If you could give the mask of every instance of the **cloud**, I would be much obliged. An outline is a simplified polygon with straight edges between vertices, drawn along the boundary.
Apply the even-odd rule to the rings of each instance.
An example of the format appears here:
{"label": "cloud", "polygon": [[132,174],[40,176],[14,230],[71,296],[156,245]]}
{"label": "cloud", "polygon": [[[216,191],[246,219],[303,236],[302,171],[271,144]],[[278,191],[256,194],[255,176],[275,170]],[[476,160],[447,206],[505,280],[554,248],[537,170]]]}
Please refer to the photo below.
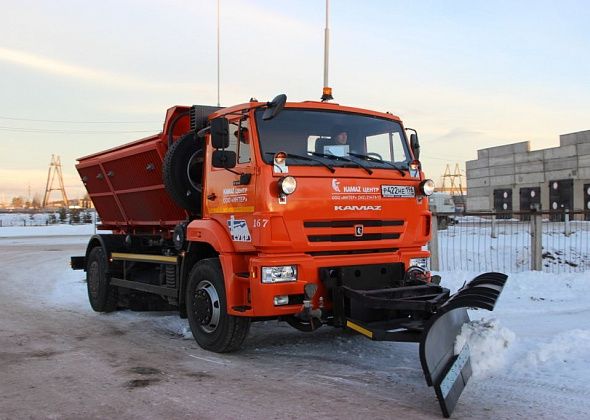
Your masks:
{"label": "cloud", "polygon": [[446,133],[442,135],[432,139],[433,142],[447,141],[452,140],[468,138],[480,138],[486,135],[482,132],[459,127],[457,127],[450,130]]}
{"label": "cloud", "polygon": [[80,66],[26,52],[0,47],[0,61],[6,62],[42,72],[68,78],[86,81],[97,84],[136,89],[165,90],[189,90],[193,92],[206,92],[212,90],[204,85],[192,84],[154,82],[131,76],[108,71]]}

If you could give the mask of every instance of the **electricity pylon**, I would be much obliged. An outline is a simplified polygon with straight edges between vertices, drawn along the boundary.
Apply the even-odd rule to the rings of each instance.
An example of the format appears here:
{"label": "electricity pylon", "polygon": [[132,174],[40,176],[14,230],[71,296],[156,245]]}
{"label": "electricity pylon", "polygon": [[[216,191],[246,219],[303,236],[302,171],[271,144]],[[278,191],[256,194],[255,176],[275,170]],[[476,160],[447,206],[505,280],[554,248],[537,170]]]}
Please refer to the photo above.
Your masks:
{"label": "electricity pylon", "polygon": [[453,174],[451,174],[450,165],[447,163],[445,171],[442,177],[442,186],[439,190],[443,192],[447,192],[452,195],[463,195],[462,180],[462,175],[458,163],[456,163],[455,169]]}
{"label": "electricity pylon", "polygon": [[[49,196],[52,191],[61,191],[62,201],[57,201],[52,204],[62,204],[63,207],[68,207],[68,200],[64,185],[60,158],[59,156],[52,155],[51,164],[50,162],[49,168],[45,192],[42,204],[42,207],[47,207],[49,204]],[[59,187],[54,188],[54,182],[56,178],[59,184]]]}

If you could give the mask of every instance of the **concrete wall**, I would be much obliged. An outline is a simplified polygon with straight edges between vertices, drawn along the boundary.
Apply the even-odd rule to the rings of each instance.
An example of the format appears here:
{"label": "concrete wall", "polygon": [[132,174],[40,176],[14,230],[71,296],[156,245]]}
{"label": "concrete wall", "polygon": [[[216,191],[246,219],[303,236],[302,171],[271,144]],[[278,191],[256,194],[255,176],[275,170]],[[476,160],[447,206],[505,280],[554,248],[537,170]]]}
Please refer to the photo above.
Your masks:
{"label": "concrete wall", "polygon": [[590,130],[579,132],[560,135],[560,146],[536,151],[530,151],[530,145],[528,141],[478,150],[478,159],[466,162],[467,193],[466,206],[468,211],[489,211],[493,209],[493,190],[503,188],[512,188],[513,210],[520,211],[520,188],[527,187],[540,187],[542,209],[546,210],[550,209],[549,196],[549,181],[569,179],[574,179],[574,210],[588,209],[588,203],[584,202],[583,186],[590,183]]}

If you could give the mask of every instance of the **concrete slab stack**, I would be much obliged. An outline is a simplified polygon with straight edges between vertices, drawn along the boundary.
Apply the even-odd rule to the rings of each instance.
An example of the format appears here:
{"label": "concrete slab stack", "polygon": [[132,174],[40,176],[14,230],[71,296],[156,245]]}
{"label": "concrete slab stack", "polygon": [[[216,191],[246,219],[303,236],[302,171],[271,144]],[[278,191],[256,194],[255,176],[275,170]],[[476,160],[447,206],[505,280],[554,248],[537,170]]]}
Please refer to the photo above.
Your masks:
{"label": "concrete slab stack", "polygon": [[478,150],[478,159],[466,162],[467,194],[466,206],[469,211],[490,211],[494,209],[494,190],[505,189],[512,189],[512,208],[517,211],[530,209],[520,209],[520,188],[540,187],[542,209],[547,210],[551,208],[549,189],[549,181],[573,180],[573,210],[590,210],[590,204],[584,192],[590,184],[590,130],[579,132],[560,135],[560,146],[536,151],[530,151],[530,143],[527,141]]}

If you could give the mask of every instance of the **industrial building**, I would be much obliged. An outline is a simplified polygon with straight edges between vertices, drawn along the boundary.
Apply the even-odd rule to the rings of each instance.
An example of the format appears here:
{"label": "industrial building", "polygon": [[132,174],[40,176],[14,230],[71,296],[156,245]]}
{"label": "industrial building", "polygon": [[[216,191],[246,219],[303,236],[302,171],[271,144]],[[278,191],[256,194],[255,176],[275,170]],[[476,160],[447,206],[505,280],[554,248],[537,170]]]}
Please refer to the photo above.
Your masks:
{"label": "industrial building", "polygon": [[478,160],[466,161],[467,197],[467,211],[490,211],[494,210],[499,212],[528,211],[533,208],[544,210],[583,210],[590,213],[590,130],[561,135],[559,147],[531,151],[529,141],[478,150]]}

